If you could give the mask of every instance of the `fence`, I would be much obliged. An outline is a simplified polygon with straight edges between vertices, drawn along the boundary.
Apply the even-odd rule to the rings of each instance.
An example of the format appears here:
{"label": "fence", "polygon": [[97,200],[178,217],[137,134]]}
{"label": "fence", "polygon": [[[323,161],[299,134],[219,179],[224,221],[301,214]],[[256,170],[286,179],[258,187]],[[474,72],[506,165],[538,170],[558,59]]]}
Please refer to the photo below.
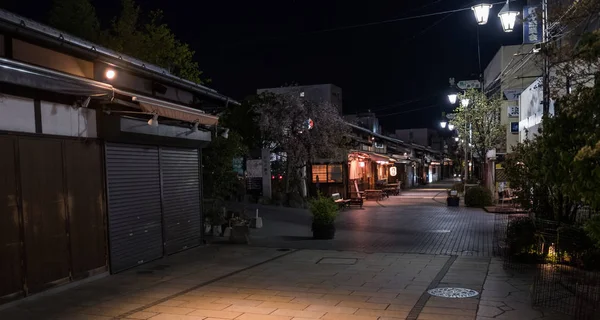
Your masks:
{"label": "fence", "polygon": [[[518,223],[520,218],[527,217],[527,214],[511,214],[509,215],[496,215],[494,230],[494,255],[502,257],[504,268],[509,271],[530,275],[532,284],[531,296],[533,305],[542,309],[561,313],[576,319],[588,320],[600,319],[600,271],[594,270],[600,268],[600,255],[591,243],[586,243],[585,238],[571,226],[562,227],[555,221],[539,219],[532,220],[535,234],[533,244],[529,252],[531,259],[524,259],[509,247],[515,242],[508,230],[511,223]],[[578,221],[583,222],[595,213],[585,210],[578,217]]]}

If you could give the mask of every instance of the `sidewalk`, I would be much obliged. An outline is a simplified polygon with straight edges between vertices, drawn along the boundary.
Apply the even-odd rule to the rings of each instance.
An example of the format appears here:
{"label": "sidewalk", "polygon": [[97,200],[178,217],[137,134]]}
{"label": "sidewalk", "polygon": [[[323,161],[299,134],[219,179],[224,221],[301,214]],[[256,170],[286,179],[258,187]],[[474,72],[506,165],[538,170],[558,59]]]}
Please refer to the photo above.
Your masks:
{"label": "sidewalk", "polygon": [[[396,320],[404,319],[421,320],[558,319],[547,317],[527,305],[526,285],[506,276],[497,262],[492,262],[488,272],[490,258],[480,257],[390,253],[373,253],[319,250],[284,251],[273,249],[223,245],[193,249],[117,275],[112,276],[62,292],[36,297],[0,311],[0,319],[141,319],[164,320],[208,320],[225,319],[248,320]],[[481,292],[481,297],[454,299],[430,296],[426,290],[441,287],[459,287]]]}

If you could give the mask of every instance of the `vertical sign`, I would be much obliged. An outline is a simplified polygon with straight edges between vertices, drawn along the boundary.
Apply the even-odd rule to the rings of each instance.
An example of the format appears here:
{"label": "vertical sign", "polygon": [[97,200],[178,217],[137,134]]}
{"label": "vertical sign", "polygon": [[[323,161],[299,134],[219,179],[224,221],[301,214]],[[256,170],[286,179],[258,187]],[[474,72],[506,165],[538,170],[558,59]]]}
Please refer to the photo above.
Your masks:
{"label": "vertical sign", "polygon": [[523,43],[528,44],[534,44],[542,42],[542,32],[543,34],[542,24],[541,20],[538,14],[539,6],[524,6],[523,11]]}

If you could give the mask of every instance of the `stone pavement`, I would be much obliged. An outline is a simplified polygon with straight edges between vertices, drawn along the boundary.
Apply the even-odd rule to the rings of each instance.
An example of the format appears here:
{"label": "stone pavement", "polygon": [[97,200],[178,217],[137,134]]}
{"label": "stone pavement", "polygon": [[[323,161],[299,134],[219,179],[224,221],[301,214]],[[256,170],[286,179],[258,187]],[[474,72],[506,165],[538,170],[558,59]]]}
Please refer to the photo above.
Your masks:
{"label": "stone pavement", "polygon": [[490,257],[493,253],[493,240],[494,214],[488,213],[482,210],[462,207],[447,207],[445,203],[446,195],[445,191],[452,183],[435,183],[426,188],[403,191],[401,196],[389,198],[380,202],[366,201],[363,209],[352,207],[341,212],[336,224],[337,231],[335,239],[330,241],[312,241],[310,213],[306,210],[252,205],[248,205],[248,210],[251,214],[258,208],[265,227],[251,232],[252,245],[263,247],[277,247],[332,250],[346,250],[370,252],[390,252],[459,255]]}
{"label": "stone pavement", "polygon": [[[507,273],[502,268],[502,262],[492,258],[492,244],[494,215],[475,209],[445,207],[441,202],[443,187],[434,185],[427,188],[405,192],[403,196],[383,201],[367,203],[364,210],[347,210],[340,215],[336,239],[328,241],[310,241],[310,217],[305,210],[260,207],[265,225],[264,229],[252,230],[252,246],[212,245],[191,249],[138,267],[128,271],[57,292],[39,295],[0,308],[0,319],[114,319],[201,320],[231,319],[242,320],[334,320],[416,320],[565,319],[530,308],[528,290],[530,278]],[[446,287],[464,288],[481,292],[475,297],[455,299],[431,296],[427,290]]]}
{"label": "stone pavement", "polygon": [[[489,258],[483,257],[388,253],[374,253],[320,250],[285,251],[245,246],[221,245],[193,249],[131,270],[57,293],[39,296],[19,303],[0,311],[0,319],[141,319],[164,320],[208,320],[225,319],[248,320],[346,320],[426,320],[445,319],[449,320],[502,319],[546,319],[542,313],[527,306],[527,294],[516,293],[524,285],[506,278],[493,262],[488,275]],[[481,297],[454,299],[430,296],[426,290],[440,287],[456,287],[482,291]],[[505,286],[508,282],[516,286]]]}

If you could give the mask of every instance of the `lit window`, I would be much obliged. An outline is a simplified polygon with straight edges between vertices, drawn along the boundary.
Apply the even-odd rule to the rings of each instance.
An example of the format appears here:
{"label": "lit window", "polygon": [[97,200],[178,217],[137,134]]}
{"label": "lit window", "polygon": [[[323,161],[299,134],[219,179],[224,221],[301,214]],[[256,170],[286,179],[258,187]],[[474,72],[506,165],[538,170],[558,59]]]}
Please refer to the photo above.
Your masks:
{"label": "lit window", "polygon": [[343,183],[343,173],[341,164],[330,164],[328,165],[312,165],[312,182],[315,183],[319,182],[320,183]]}

